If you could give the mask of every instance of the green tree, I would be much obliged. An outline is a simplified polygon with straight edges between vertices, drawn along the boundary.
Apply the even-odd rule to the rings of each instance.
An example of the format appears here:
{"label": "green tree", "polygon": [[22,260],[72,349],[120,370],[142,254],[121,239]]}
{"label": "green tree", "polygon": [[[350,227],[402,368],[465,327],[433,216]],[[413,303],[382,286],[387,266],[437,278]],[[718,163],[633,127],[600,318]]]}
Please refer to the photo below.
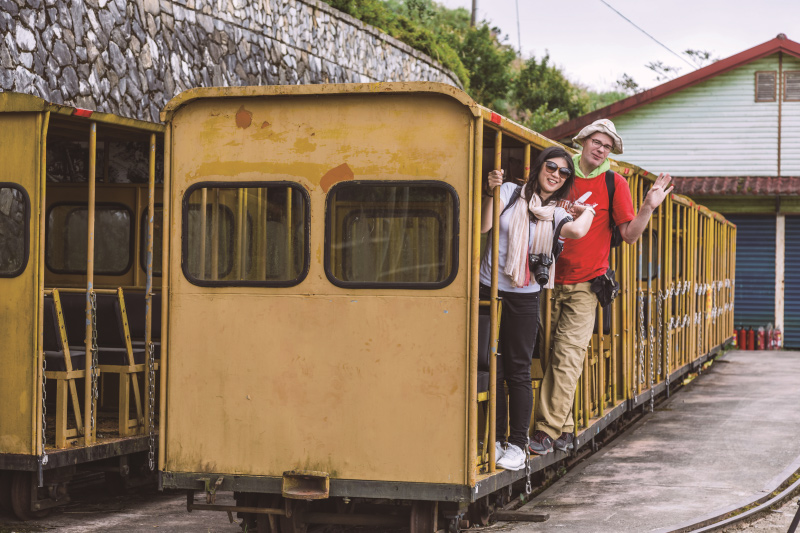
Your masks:
{"label": "green tree", "polygon": [[499,32],[483,23],[474,28],[469,28],[462,34],[451,33],[449,37],[452,47],[456,49],[461,60],[469,75],[470,95],[478,102],[503,113],[507,112],[505,100],[508,94],[513,74],[511,64],[516,58],[516,52],[511,48],[499,42],[497,36]]}
{"label": "green tree", "polygon": [[526,61],[513,85],[512,96],[521,119],[531,128],[540,131],[554,126],[559,122],[579,116],[585,113],[588,108],[588,102],[577,87],[569,81],[557,66],[550,64],[549,52],[540,61],[533,57]]}

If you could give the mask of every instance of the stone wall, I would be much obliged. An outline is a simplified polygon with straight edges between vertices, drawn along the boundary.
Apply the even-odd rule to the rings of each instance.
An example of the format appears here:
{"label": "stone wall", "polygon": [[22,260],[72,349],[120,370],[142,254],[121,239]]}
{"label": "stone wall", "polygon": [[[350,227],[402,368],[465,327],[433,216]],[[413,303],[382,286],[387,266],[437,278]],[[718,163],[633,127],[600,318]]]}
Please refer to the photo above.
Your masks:
{"label": "stone wall", "polygon": [[222,86],[393,81],[435,81],[461,86],[455,75],[427,56],[318,0],[0,0],[0,89],[36,95],[53,102],[158,122],[158,112],[170,98],[186,89],[201,86]]}

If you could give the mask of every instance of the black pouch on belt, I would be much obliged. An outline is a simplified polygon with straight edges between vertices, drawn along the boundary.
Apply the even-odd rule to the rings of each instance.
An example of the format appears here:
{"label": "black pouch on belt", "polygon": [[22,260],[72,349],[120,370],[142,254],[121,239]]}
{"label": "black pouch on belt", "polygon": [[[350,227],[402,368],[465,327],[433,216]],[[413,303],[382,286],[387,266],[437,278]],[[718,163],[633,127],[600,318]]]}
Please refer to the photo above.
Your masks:
{"label": "black pouch on belt", "polygon": [[611,304],[619,292],[619,283],[615,281],[615,271],[609,268],[606,273],[596,278],[591,281],[591,289],[596,295],[601,306],[605,307]]}

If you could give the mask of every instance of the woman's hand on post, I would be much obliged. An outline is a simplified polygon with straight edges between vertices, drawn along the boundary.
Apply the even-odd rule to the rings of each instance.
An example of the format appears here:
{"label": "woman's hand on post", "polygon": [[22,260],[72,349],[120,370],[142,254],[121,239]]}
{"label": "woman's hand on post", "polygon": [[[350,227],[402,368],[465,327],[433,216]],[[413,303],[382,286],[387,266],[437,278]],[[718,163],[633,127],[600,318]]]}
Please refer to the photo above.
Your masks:
{"label": "woman's hand on post", "polygon": [[491,171],[488,175],[487,186],[488,190],[486,195],[491,195],[491,193],[495,188],[500,186],[503,184],[504,170],[500,169]]}

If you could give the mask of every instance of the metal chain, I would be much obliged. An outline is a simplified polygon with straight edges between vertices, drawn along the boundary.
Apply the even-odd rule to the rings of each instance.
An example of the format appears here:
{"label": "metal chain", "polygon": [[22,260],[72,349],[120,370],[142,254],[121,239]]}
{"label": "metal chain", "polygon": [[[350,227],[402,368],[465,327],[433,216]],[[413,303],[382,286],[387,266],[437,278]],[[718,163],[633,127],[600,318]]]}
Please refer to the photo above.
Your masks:
{"label": "metal chain", "polygon": [[655,344],[654,326],[650,323],[649,328],[649,356],[650,374],[649,378],[650,400],[650,411],[653,412],[654,408],[654,366],[655,350],[654,352]]}
{"label": "metal chain", "polygon": [[150,341],[149,346],[148,366],[149,380],[149,447],[148,460],[149,468],[152,472],[155,468],[154,454],[155,452],[155,435],[154,424],[155,420],[154,411],[155,404],[154,400],[155,392],[155,372],[154,349],[154,343]]}
{"label": "metal chain", "polygon": [[640,290],[638,299],[639,311],[639,381],[640,389],[644,382],[644,354],[645,348],[644,343],[646,342],[645,338],[644,319],[643,307],[644,303],[643,298],[643,291]]}
{"label": "metal chain", "polygon": [[663,321],[662,304],[666,302],[667,295],[666,297],[660,289],[658,292],[657,312],[658,322],[658,335],[656,341],[658,360],[658,365],[657,376],[662,376],[662,357],[660,357],[662,344],[663,330]]}
{"label": "metal chain", "polygon": [[532,472],[529,447],[527,444],[525,447],[525,452],[526,456],[525,465],[526,482],[525,489],[525,494],[529,496],[532,492],[531,475]]}
{"label": "metal chain", "polygon": [[98,378],[99,372],[97,336],[97,324],[96,293],[92,290],[90,293],[91,315],[92,326],[91,345],[91,364],[90,373],[92,384],[90,412],[91,414],[91,429],[96,431],[96,418],[95,407],[96,401],[99,397],[98,388]]}
{"label": "metal chain", "polygon": [[42,427],[41,431],[42,449],[41,464],[46,465],[49,459],[46,450],[46,430],[47,426],[46,421],[46,415],[47,411],[46,406],[46,400],[47,396],[46,391],[46,384],[47,380],[46,373],[46,366],[47,368],[46,359],[43,352],[42,354],[42,416],[41,421]]}

